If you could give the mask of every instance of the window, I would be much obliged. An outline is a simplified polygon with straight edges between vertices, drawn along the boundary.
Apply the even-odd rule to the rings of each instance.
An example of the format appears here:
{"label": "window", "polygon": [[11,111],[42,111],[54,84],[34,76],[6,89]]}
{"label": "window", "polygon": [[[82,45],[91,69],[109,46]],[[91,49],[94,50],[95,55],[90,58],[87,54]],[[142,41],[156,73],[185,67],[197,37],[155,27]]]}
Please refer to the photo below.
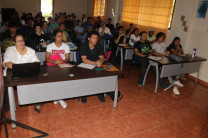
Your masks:
{"label": "window", "polygon": [[106,0],[94,0],[94,15],[93,13],[94,17],[100,16],[103,17],[105,16]]}
{"label": "window", "polygon": [[53,13],[53,0],[41,0],[41,10],[43,17],[45,17],[47,21],[48,17],[52,17]]}
{"label": "window", "polygon": [[175,0],[173,0],[173,2],[171,10],[170,18],[168,26],[169,31],[170,30],[172,22],[174,10],[175,8]]}
{"label": "window", "polygon": [[175,0],[124,0],[123,9],[122,22],[130,24],[129,23],[139,24],[138,25],[138,26],[145,27],[149,27],[167,30],[170,26],[171,24],[173,12],[174,10]]}

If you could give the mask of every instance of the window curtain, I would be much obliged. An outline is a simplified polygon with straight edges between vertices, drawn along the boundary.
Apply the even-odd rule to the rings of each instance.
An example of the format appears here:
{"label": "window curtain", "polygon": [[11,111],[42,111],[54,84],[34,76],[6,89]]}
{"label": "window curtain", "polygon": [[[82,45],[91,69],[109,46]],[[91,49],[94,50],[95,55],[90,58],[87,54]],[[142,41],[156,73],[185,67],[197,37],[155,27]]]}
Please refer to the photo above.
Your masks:
{"label": "window curtain", "polygon": [[99,16],[103,17],[105,13],[105,4],[106,4],[105,0],[94,0],[94,11],[93,16],[95,17]]}
{"label": "window curtain", "polygon": [[122,24],[127,28],[131,22],[132,23],[136,25],[135,26],[139,27],[140,31],[146,31],[150,28],[152,28],[157,32],[161,31],[166,33],[168,29],[168,26],[170,18],[171,10],[173,2],[173,0],[124,0],[123,9],[122,20]]}

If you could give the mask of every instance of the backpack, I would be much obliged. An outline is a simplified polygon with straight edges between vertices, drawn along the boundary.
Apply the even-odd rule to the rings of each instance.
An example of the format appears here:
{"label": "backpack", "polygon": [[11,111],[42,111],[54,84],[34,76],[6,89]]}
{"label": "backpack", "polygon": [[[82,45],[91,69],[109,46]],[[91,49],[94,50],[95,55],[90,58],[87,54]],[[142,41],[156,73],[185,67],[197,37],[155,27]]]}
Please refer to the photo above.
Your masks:
{"label": "backpack", "polygon": [[[109,95],[112,100],[114,101],[115,92],[113,90],[112,92],[108,92],[107,95]],[[118,93],[118,97],[117,102],[118,102],[122,99],[124,95],[121,96],[121,94],[119,90]]]}
{"label": "backpack", "polygon": [[170,60],[171,59],[177,62],[182,62],[183,63],[189,61],[189,57],[185,56],[182,56],[174,54],[170,54],[169,58],[170,56]]}
{"label": "backpack", "polygon": [[118,65],[117,58],[116,60],[116,55],[111,51],[109,50],[108,52],[107,50],[104,56],[105,56],[105,62],[108,62],[114,65]]}

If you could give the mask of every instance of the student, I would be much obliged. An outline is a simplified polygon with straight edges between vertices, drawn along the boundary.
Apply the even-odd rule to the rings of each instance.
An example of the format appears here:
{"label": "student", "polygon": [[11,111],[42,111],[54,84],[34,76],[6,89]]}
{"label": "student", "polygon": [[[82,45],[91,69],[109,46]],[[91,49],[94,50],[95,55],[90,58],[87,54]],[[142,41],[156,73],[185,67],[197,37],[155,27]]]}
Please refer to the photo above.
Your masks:
{"label": "student", "polygon": [[109,28],[105,26],[105,23],[104,22],[100,22],[100,29],[99,27],[98,31],[101,37],[102,36],[105,38],[112,38],[112,35]]}
{"label": "student", "polygon": [[83,27],[82,26],[82,22],[83,21],[79,20],[77,21],[77,25],[74,29],[74,30],[76,34],[76,39],[82,40],[80,41],[83,43],[87,42],[86,41],[87,33],[85,32]]}
{"label": "student", "polygon": [[[147,37],[147,33],[145,32],[141,32],[140,35],[140,41],[136,42],[134,45],[134,52],[136,56],[137,59],[138,57],[138,63],[140,66],[140,70],[138,84],[139,86],[143,86],[144,76],[146,72],[147,68],[149,64],[149,61],[147,57],[151,55],[152,53],[152,49],[149,43],[146,42]],[[161,86],[164,90],[165,91],[171,87],[173,85],[171,84],[166,84],[163,78],[161,78],[160,77],[159,82]],[[152,68],[154,72],[156,72],[155,67],[150,67]]]}
{"label": "student", "polygon": [[59,29],[63,32],[62,36],[63,38],[63,42],[71,42],[71,39],[69,35],[65,30],[66,28],[64,23],[60,23],[59,25]]}
{"label": "student", "polygon": [[48,25],[52,30],[53,32],[56,28],[57,30],[59,26],[58,26],[57,22],[55,22],[51,17],[48,18],[49,24]]}
{"label": "student", "polygon": [[16,34],[19,34],[19,31],[17,27],[18,27],[16,23],[14,22],[10,22],[8,26],[9,29],[3,33],[3,40],[10,38],[13,39]]}
{"label": "student", "polygon": [[163,32],[159,32],[156,36],[156,41],[152,44],[153,54],[159,56],[169,55],[170,53],[167,49],[167,47],[165,43],[163,42],[165,39],[165,34]]}
{"label": "student", "polygon": [[[46,61],[51,64],[54,65],[62,64],[65,63],[69,62],[70,50],[69,46],[67,44],[63,43],[63,32],[59,29],[58,29],[54,31],[53,34],[55,40],[56,41],[52,43],[47,46],[46,53]],[[59,102],[63,108],[66,108],[67,107],[67,103],[63,100],[57,100],[59,101],[54,101],[54,104],[57,104]],[[53,60],[52,57],[52,55],[54,59],[55,58],[59,56],[60,58]]]}
{"label": "student", "polygon": [[[156,41],[157,42],[153,43],[152,47],[153,51],[153,55],[160,55],[164,56],[165,55],[169,55],[170,53],[167,49],[166,45],[163,41],[165,40],[165,34],[163,32],[159,32],[156,36]],[[182,85],[181,82],[177,79],[179,79],[179,76],[176,76],[176,80],[174,80],[173,84],[175,85],[173,86],[178,86],[183,87],[183,83]],[[173,92],[175,95],[179,95],[180,93],[177,87],[175,87],[173,88]]]}
{"label": "student", "polygon": [[129,44],[132,48],[134,45],[134,43],[138,42],[140,39],[139,33],[139,29],[138,28],[134,28],[134,30],[133,30],[131,35],[130,38]]}
{"label": "student", "polygon": [[94,26],[98,27],[98,28],[102,27],[100,25],[101,21],[101,17],[99,15],[97,18],[97,21],[94,22]]}
{"label": "student", "polygon": [[112,23],[112,19],[110,18],[109,17],[107,21],[109,22],[105,25],[105,26],[109,28],[111,32],[113,31],[114,27],[114,25]]}
{"label": "student", "polygon": [[132,22],[129,27],[130,28],[126,30],[125,35],[126,33],[127,43],[128,43],[130,39],[130,35],[131,35],[134,28],[134,24]]}
{"label": "student", "polygon": [[154,34],[154,30],[153,29],[149,29],[148,32],[147,37],[147,41],[151,44],[153,44],[155,42],[156,38]]}
{"label": "student", "polygon": [[178,55],[183,55],[184,54],[183,49],[180,43],[180,38],[179,37],[175,37],[172,42],[169,46],[168,49],[170,52],[170,53]]}
{"label": "student", "polygon": [[52,31],[50,27],[48,27],[48,25],[46,21],[43,22],[42,30],[47,40],[51,40],[52,42]]}
{"label": "student", "polygon": [[[104,61],[104,51],[102,46],[98,43],[97,44],[98,40],[98,37],[97,32],[93,31],[92,31],[90,32],[89,32],[87,37],[89,42],[82,45],[80,49],[80,52],[81,58],[84,63],[94,65],[98,67],[101,67]],[[98,97],[101,102],[105,102],[104,94],[99,94],[97,95]],[[81,99],[82,102],[85,103],[87,102],[87,97],[85,96],[84,95]]]}
{"label": "student", "polygon": [[93,22],[92,17],[88,17],[86,22],[83,23],[83,28],[84,28],[86,32],[88,32],[88,28],[91,27],[95,26],[93,24]]}
{"label": "student", "polygon": [[123,26],[119,26],[118,29],[118,35],[114,36],[114,40],[116,45],[121,44],[126,44],[126,35],[124,33],[124,27]]}
{"label": "student", "polygon": [[41,26],[41,24],[35,24],[34,29],[35,27],[35,33],[30,36],[30,37],[26,42],[27,45],[33,49],[36,50],[38,45],[42,45],[40,46],[46,45],[46,38],[42,31]]}
{"label": "student", "polygon": [[[36,55],[34,50],[29,47],[25,46],[25,42],[23,36],[24,35],[18,34],[16,35],[15,35],[13,39],[14,41],[14,46],[8,47],[4,55],[4,59],[3,63],[6,69],[7,68],[12,69],[12,65],[14,64],[29,63],[35,62],[39,62],[39,61]],[[40,111],[40,104],[34,104],[34,110],[39,113]]]}

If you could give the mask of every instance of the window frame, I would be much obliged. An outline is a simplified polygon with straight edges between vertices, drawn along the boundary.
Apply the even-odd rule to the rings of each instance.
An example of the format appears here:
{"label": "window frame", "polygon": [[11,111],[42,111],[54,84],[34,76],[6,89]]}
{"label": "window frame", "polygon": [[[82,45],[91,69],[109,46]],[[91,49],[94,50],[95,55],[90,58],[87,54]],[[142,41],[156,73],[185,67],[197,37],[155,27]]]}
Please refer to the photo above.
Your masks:
{"label": "window frame", "polygon": [[173,13],[169,15],[171,16],[172,14],[171,21],[169,21],[170,25],[170,27],[168,27],[168,30],[171,30],[171,25],[172,27],[173,18],[175,9],[176,1],[178,0],[172,0],[175,1],[174,6],[170,7],[173,8]]}

